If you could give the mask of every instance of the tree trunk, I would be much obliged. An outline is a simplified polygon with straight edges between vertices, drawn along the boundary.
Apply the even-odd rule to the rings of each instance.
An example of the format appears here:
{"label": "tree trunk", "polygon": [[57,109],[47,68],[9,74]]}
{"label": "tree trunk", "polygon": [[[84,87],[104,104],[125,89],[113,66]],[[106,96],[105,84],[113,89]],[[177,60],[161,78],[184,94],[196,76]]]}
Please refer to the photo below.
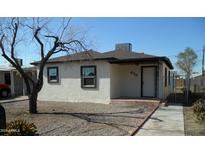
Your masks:
{"label": "tree trunk", "polygon": [[33,114],[37,113],[37,101],[38,93],[36,92],[32,92],[29,96],[29,112]]}

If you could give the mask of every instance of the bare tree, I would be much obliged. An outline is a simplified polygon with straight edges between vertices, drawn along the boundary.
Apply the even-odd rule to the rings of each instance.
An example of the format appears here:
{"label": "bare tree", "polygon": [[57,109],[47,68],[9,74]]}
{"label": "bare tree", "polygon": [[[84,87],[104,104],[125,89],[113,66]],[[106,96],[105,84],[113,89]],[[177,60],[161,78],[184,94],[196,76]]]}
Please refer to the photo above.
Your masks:
{"label": "bare tree", "polygon": [[[23,78],[25,82],[26,87],[29,98],[29,109],[30,113],[37,113],[37,99],[39,91],[42,89],[43,83],[43,72],[45,65],[49,58],[55,54],[62,52],[68,52],[66,53],[73,52],[82,51],[82,50],[86,51],[85,44],[82,37],[76,37],[78,34],[72,31],[70,24],[71,18],[60,18],[56,19],[46,18],[2,18],[0,25],[0,48],[3,56],[12,66],[16,68]],[[36,82],[26,73],[18,61],[17,54],[18,47],[22,43],[24,43],[27,38],[30,38],[31,42],[37,44],[40,53],[39,70]],[[57,20],[54,22],[60,26],[49,24],[54,20]]]}
{"label": "bare tree", "polygon": [[180,52],[177,56],[177,60],[176,65],[184,74],[185,72],[186,78],[186,98],[187,104],[189,100],[188,100],[190,88],[190,80],[193,70],[193,69],[197,62],[197,55],[194,50],[188,47],[189,48],[186,48],[184,52]]}

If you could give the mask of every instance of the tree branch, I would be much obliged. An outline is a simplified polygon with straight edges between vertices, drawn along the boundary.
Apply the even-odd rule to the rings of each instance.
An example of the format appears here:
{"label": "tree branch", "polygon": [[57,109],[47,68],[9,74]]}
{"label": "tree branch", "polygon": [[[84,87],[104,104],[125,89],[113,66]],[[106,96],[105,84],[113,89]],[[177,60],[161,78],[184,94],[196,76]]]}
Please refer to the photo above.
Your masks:
{"label": "tree branch", "polygon": [[69,24],[71,20],[71,19],[70,17],[65,26],[64,25],[64,18],[63,21],[63,26],[64,26],[60,36],[60,41],[62,39],[63,35]]}
{"label": "tree branch", "polygon": [[3,41],[4,35],[2,35],[0,41],[0,47],[2,51],[2,55],[5,54],[5,50],[3,45]]}
{"label": "tree branch", "polygon": [[[14,55],[14,51],[16,40],[17,35],[18,31],[19,24],[18,23],[14,23],[13,35],[11,45],[11,57],[15,63],[19,68],[21,68],[19,63],[17,59],[16,59]],[[13,18],[11,25],[13,25],[14,20]]]}
{"label": "tree branch", "polygon": [[54,38],[56,43],[57,42],[59,41],[59,37],[52,35],[44,35],[45,37],[50,38]]}
{"label": "tree branch", "polygon": [[42,42],[38,36],[39,33],[41,29],[42,28],[38,27],[35,32],[34,35],[34,37],[40,45],[41,49],[41,57],[43,60],[44,56],[44,46]]}
{"label": "tree branch", "polygon": [[[34,84],[34,80],[27,75],[23,70],[19,64],[19,63],[14,60],[16,60],[13,56],[12,60],[6,53],[4,48],[3,41],[4,35],[2,35],[0,41],[0,47],[2,52],[2,56],[11,64],[12,64],[13,67],[17,69],[24,79],[26,84],[29,84],[28,80]],[[13,46],[13,50],[11,47],[11,51],[12,49],[14,53],[14,50],[15,38],[13,38],[12,45],[10,46]],[[30,87],[31,86],[27,87],[28,93],[32,92],[31,91]],[[18,33],[16,32],[15,32],[16,34],[15,35]]]}
{"label": "tree branch", "polygon": [[80,45],[83,49],[83,50],[87,51],[87,50],[83,44],[78,40],[72,40],[68,42],[62,42],[63,45],[69,45],[73,43],[76,43]]}
{"label": "tree branch", "polygon": [[11,57],[14,58],[14,50],[16,39],[17,34],[18,30],[18,25],[16,22],[14,25],[13,36],[11,46]]}

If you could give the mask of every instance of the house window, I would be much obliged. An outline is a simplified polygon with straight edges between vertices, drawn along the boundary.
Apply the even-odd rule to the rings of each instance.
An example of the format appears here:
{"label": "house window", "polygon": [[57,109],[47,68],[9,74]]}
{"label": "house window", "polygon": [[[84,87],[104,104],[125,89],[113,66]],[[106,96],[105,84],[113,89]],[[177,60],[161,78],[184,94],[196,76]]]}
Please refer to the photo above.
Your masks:
{"label": "house window", "polygon": [[165,88],[167,85],[167,68],[165,68]]}
{"label": "house window", "polygon": [[171,82],[170,72],[169,70],[168,75],[168,81],[169,87]]}
{"label": "house window", "polygon": [[58,67],[48,67],[47,70],[47,75],[49,84],[50,83],[58,83],[59,81]]}
{"label": "house window", "polygon": [[96,86],[96,66],[81,66],[81,87],[84,88],[95,88]]}

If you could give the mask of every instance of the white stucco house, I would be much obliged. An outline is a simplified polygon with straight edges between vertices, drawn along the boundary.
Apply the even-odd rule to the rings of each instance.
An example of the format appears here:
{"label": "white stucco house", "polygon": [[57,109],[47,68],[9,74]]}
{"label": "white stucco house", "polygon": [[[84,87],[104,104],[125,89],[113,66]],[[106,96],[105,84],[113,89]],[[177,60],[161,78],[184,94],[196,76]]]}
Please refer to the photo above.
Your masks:
{"label": "white stucco house", "polygon": [[[170,83],[170,71],[173,67],[170,61],[167,57],[160,57],[132,51],[130,42],[125,44],[116,44],[115,50],[103,53],[90,50],[85,52],[81,52],[65,56],[54,58],[48,61],[44,70],[44,84],[42,90],[40,91],[38,99],[41,101],[52,101],[75,102],[88,102],[109,104],[112,99],[123,98],[123,99],[132,98],[146,98],[165,99],[170,93],[171,86]],[[34,62],[31,64],[38,66],[39,62]]]}

